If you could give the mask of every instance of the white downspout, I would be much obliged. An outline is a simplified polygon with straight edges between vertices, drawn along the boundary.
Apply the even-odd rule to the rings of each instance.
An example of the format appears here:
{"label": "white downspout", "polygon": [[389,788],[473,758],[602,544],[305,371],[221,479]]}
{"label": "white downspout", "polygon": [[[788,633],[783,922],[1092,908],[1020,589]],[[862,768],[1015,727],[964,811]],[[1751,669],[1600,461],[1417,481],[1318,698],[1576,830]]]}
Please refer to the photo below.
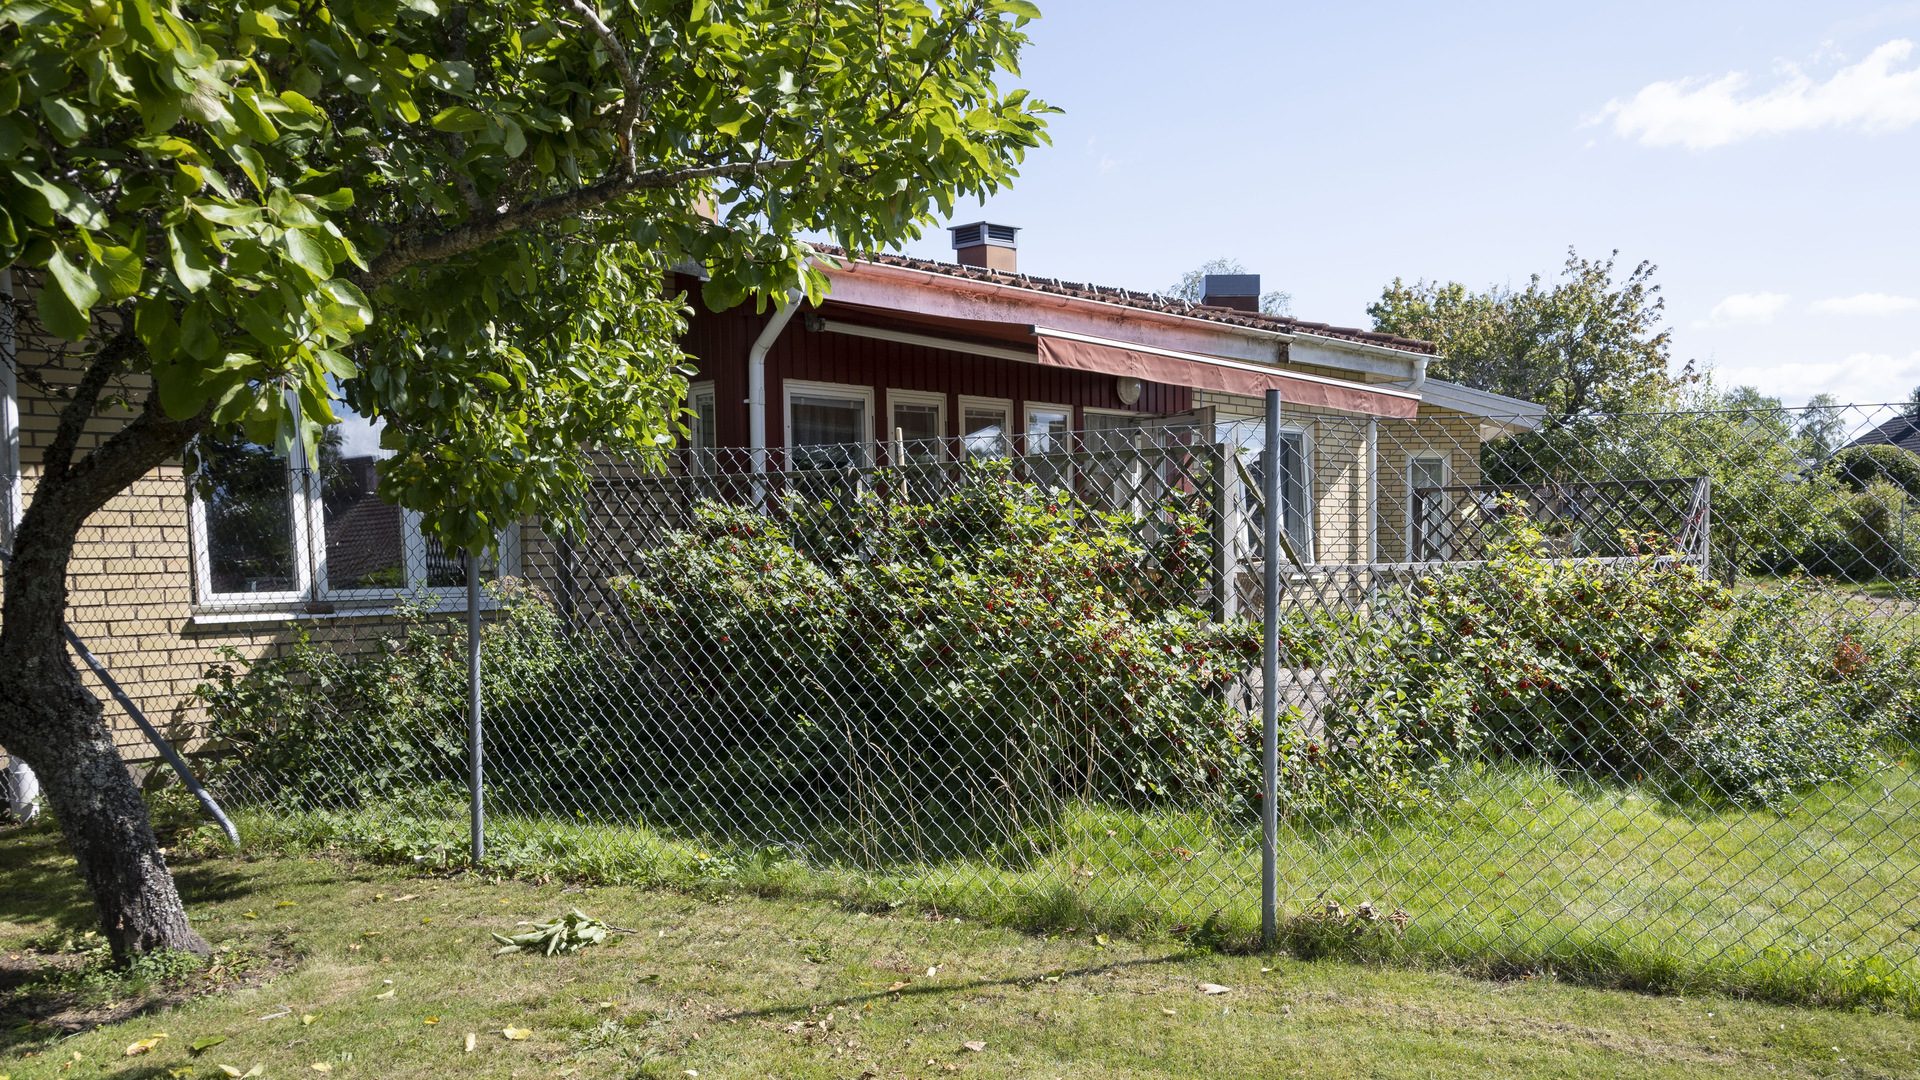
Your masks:
{"label": "white downspout", "polygon": [[767,472],[766,358],[773,345],[800,307],[802,295],[798,289],[788,293],[785,305],[778,308],[751,346],[747,360],[747,374],[751,471],[758,474]]}
{"label": "white downspout", "polygon": [[1413,392],[1419,392],[1423,386],[1427,375],[1427,369],[1430,357],[1422,354],[1418,360],[1414,375],[1409,388]]}

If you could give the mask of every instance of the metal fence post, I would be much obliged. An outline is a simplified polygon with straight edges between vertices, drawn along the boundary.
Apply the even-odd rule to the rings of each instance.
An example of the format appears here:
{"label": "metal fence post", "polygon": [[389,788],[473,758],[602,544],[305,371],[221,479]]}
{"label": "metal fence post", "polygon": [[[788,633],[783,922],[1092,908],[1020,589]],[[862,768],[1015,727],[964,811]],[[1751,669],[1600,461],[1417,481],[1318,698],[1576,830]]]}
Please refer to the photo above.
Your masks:
{"label": "metal fence post", "polygon": [[467,572],[467,629],[469,750],[470,756],[470,839],[471,862],[476,868],[482,865],[485,852],[485,830],[483,788],[483,748],[480,652],[480,569],[477,554],[470,549],[466,552]]}
{"label": "metal fence post", "polygon": [[1282,398],[1279,389],[1268,389],[1265,394],[1266,420],[1263,477],[1263,569],[1264,633],[1262,675],[1263,784],[1262,805],[1262,942],[1269,949],[1277,943],[1277,868],[1278,676],[1279,566],[1281,519],[1279,432]]}

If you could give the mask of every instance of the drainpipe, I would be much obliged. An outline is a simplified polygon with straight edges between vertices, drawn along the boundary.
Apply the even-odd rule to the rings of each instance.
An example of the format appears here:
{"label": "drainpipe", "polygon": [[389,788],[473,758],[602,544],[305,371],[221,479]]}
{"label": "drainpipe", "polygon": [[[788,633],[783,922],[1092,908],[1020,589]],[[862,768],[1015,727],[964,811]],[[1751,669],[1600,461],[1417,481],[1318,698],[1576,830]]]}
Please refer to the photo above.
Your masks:
{"label": "drainpipe", "polygon": [[784,306],[779,307],[751,346],[747,360],[747,373],[751,461],[753,473],[766,473],[767,465],[766,374],[765,369],[766,357],[774,343],[800,307],[802,293],[796,289],[788,293]]}
{"label": "drainpipe", "polygon": [[1423,386],[1427,375],[1427,369],[1430,357],[1423,355],[1419,357],[1414,375],[1409,387],[1412,392],[1419,392]]}

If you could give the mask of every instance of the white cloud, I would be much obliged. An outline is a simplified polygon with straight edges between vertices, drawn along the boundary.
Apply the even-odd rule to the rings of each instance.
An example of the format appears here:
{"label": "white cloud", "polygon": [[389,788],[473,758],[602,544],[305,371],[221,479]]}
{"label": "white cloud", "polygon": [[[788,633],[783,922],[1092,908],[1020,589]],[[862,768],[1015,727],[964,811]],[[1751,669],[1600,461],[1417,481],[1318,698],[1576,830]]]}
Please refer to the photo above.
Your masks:
{"label": "white cloud", "polygon": [[1711,310],[1705,325],[1715,325],[1766,324],[1771,322],[1774,316],[1789,300],[1789,295],[1773,293],[1755,293],[1751,294],[1734,294],[1726,297]]}
{"label": "white cloud", "polygon": [[1870,133],[1897,131],[1920,121],[1920,68],[1893,70],[1911,55],[1915,43],[1898,38],[1880,46],[1861,62],[1838,70],[1826,82],[1816,82],[1794,64],[1782,65],[1783,82],[1761,93],[1747,93],[1747,75],[1735,71],[1716,79],[1692,78],[1650,83],[1629,99],[1607,102],[1592,122],[1603,123],[1611,118],[1614,133],[1647,146],[1683,145],[1697,151],[1760,136],[1833,127],[1854,128]]}
{"label": "white cloud", "polygon": [[1864,404],[1903,401],[1920,379],[1920,350],[1903,358],[1892,354],[1860,351],[1836,361],[1787,363],[1774,365],[1729,364],[1716,366],[1715,379],[1720,386],[1753,385],[1766,394],[1779,396],[1789,404],[1798,404],[1819,393],[1832,393],[1843,403]]}
{"label": "white cloud", "polygon": [[1920,307],[1920,299],[1879,293],[1863,293],[1848,297],[1834,297],[1817,301],[1811,307],[1816,313],[1850,316],[1884,316]]}

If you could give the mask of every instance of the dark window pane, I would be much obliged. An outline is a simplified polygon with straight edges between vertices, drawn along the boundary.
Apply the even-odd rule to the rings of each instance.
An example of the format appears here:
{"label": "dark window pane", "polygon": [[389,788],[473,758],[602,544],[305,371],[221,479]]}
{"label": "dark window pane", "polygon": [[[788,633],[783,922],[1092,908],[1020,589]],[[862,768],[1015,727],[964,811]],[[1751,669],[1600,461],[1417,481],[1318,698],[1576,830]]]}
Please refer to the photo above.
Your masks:
{"label": "dark window pane", "polygon": [[401,510],[380,500],[375,493],[378,429],[350,413],[342,424],[327,429],[322,438],[319,458],[327,588],[334,590],[405,588],[406,580]]}
{"label": "dark window pane", "polygon": [[213,595],[292,591],[297,587],[290,479],[286,460],[269,448],[255,445],[236,435],[226,440],[202,439],[196,449],[201,464],[197,483],[205,511],[210,579],[208,585]]}
{"label": "dark window pane", "polygon": [[795,394],[790,401],[793,438],[793,463],[796,468],[841,468],[864,464],[864,452],[865,404],[857,399],[842,399]]}

